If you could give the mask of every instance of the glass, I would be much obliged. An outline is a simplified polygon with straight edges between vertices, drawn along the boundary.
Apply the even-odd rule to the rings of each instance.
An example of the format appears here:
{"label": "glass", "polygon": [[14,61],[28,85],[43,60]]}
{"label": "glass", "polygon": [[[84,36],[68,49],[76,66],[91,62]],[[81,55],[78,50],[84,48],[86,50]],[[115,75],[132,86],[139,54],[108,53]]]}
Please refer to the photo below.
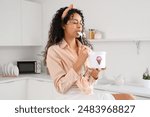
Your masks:
{"label": "glass", "polygon": [[76,20],[78,19],[72,19],[68,21],[68,23],[77,24],[79,24],[83,26],[83,22],[81,21]]}

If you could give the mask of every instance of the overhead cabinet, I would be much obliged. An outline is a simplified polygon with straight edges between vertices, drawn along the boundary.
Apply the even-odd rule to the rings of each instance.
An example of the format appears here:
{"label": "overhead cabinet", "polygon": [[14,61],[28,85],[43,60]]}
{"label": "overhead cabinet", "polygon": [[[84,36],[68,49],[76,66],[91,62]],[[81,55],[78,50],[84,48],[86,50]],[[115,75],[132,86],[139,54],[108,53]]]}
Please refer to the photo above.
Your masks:
{"label": "overhead cabinet", "polygon": [[22,10],[23,8],[22,17],[22,41],[23,45],[41,45],[42,31],[42,18],[41,13],[42,15],[41,10],[42,12],[41,7],[42,6],[38,3],[26,1],[23,1],[22,8],[23,6]]}
{"label": "overhead cabinet", "polygon": [[21,0],[0,0],[0,46],[38,46],[42,44],[41,42],[42,38],[42,16],[41,18],[42,11],[41,4],[39,3],[29,1]]}
{"label": "overhead cabinet", "polygon": [[20,41],[21,35],[21,0],[0,0],[0,45],[20,45],[21,43],[21,39]]}

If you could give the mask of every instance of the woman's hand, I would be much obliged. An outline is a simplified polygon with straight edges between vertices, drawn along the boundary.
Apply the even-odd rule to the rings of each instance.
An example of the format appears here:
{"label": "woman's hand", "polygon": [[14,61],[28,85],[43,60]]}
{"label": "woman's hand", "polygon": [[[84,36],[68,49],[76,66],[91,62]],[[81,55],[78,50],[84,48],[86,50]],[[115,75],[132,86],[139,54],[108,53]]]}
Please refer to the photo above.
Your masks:
{"label": "woman's hand", "polygon": [[85,62],[88,56],[88,51],[89,51],[87,47],[83,45],[80,47],[79,46],[78,53],[78,58],[76,62],[73,67],[76,72],[78,73],[80,70],[82,66]]}
{"label": "woman's hand", "polygon": [[92,70],[90,75],[96,80],[98,79],[98,74],[100,73],[101,69],[95,68],[97,69],[90,69]]}

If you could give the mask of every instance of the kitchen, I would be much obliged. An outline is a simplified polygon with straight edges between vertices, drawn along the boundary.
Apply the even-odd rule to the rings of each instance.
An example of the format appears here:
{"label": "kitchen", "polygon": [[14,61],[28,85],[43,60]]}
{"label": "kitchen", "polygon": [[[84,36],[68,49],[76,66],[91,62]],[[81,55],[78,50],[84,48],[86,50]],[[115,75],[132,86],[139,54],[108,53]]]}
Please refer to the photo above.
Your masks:
{"label": "kitchen", "polygon": [[[102,75],[102,79],[105,79],[106,84],[115,84],[119,87],[123,85],[127,89],[126,84],[130,84],[131,86],[135,86],[135,91],[131,92],[140,95],[141,93],[140,91],[145,92],[144,96],[150,95],[150,94],[147,94],[148,88],[150,84],[146,85],[149,81],[143,82],[143,74],[149,69],[150,63],[150,55],[148,54],[150,49],[150,23],[149,25],[150,16],[148,12],[150,3],[149,1],[135,0],[123,0],[122,2],[119,0],[110,1],[108,0],[91,1],[81,0],[76,0],[61,2],[57,0],[6,0],[0,0],[0,27],[0,67],[1,65],[0,71],[1,77],[5,71],[1,66],[7,66],[10,62],[15,66],[17,65],[17,61],[40,61],[41,69],[41,74],[34,74],[38,77],[44,77],[46,80],[50,78],[47,74],[47,70],[42,61],[43,59],[42,55],[47,41],[48,36],[48,32],[51,20],[53,16],[57,9],[61,7],[67,6],[72,3],[73,3],[76,8],[82,9],[85,16],[85,25],[87,36],[89,29],[96,29],[98,33],[98,31],[102,32],[102,37],[96,39],[90,40],[93,45],[95,51],[107,51],[107,67],[106,71]],[[35,77],[33,74],[27,74],[24,76],[31,77]],[[123,81],[117,84],[118,79],[123,79]],[[14,78],[18,78],[23,76],[18,74],[18,77],[12,77]],[[102,89],[106,88],[105,87],[96,87]],[[121,91],[115,89],[110,91]],[[129,90],[134,87],[129,86]],[[10,80],[11,77],[7,76],[7,72],[6,75]],[[140,88],[138,93],[137,88],[142,87]],[[6,80],[6,77],[1,78]]]}

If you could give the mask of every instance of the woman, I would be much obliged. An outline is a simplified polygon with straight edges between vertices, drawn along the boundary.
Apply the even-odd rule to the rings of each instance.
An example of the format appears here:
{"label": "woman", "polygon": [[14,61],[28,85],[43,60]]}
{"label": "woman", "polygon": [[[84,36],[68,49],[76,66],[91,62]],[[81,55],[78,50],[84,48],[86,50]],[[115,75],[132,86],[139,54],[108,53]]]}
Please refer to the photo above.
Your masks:
{"label": "woman", "polygon": [[54,81],[54,85],[57,91],[62,94],[67,95],[73,94],[72,93],[72,91],[76,93],[79,93],[79,96],[75,99],[133,99],[133,96],[128,94],[111,94],[105,93],[97,94],[93,93],[93,87],[92,87],[94,83],[98,78],[98,76],[101,70],[99,69],[92,69],[87,67],[87,60],[88,54],[90,50],[92,47],[90,43],[85,39],[83,39],[79,38],[79,32],[84,32],[84,18],[82,13],[80,10],[73,8],[73,4],[68,7],[62,8],[58,10],[53,19],[51,25],[49,33],[49,39],[47,43],[47,45],[45,49],[45,62],[46,64],[50,74]]}

